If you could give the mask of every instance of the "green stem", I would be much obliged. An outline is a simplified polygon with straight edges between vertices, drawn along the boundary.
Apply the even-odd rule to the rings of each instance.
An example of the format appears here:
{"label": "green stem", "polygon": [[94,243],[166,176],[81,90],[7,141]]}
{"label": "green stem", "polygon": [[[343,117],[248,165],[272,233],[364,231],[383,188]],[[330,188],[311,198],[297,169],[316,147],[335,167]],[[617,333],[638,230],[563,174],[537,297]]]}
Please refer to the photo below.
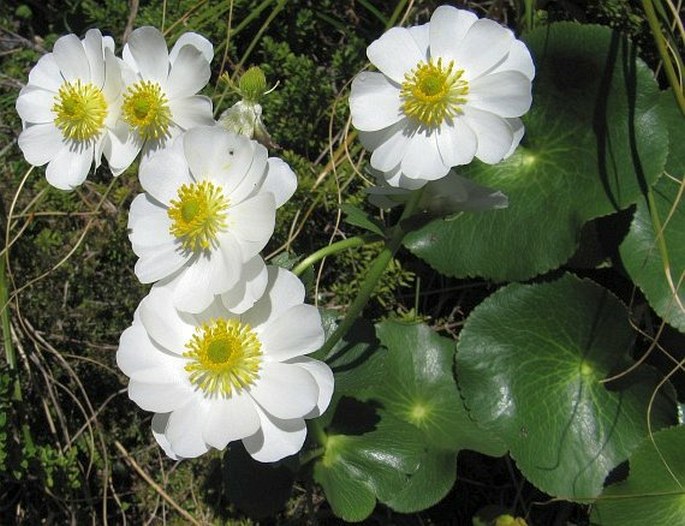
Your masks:
{"label": "green stem", "polygon": [[312,265],[328,256],[345,250],[363,245],[367,243],[380,240],[379,236],[354,236],[331,244],[316,251],[304,259],[291,270],[295,275],[299,276]]}
{"label": "green stem", "polygon": [[664,43],[665,38],[662,31],[652,0],[642,0],[643,8],[657,47],[663,63],[665,72],[670,85],[673,90],[673,94],[682,113],[685,115],[685,95],[682,87],[679,82],[679,78],[675,70],[666,46]]}
{"label": "green stem", "polygon": [[413,214],[417,207],[423,190],[418,190],[412,193],[410,201],[406,204],[400,219],[393,229],[392,234],[386,242],[385,247],[369,266],[366,278],[360,287],[358,295],[349,307],[346,316],[330,337],[316,353],[320,357],[326,357],[331,350],[349,330],[363,310],[390,262],[401,245],[403,239],[407,232],[402,227],[402,222]]}
{"label": "green stem", "polygon": [[5,350],[6,357],[10,370],[16,369],[16,356],[11,337],[9,313],[9,298],[6,274],[6,269],[5,258],[4,256],[0,258],[0,321],[2,329],[3,343]]}

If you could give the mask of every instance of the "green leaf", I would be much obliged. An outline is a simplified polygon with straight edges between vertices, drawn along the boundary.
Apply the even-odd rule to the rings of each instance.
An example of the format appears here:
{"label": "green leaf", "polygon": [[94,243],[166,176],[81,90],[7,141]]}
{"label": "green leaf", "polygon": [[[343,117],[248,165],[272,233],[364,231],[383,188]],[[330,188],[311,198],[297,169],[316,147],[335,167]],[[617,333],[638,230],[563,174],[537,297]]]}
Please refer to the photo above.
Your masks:
{"label": "green leaf", "polygon": [[[335,408],[335,416],[325,415],[320,423],[328,427],[324,456],[315,465],[314,476],[324,489],[335,514],[346,520],[361,521],[372,512],[376,498],[399,512],[415,512],[432,506],[448,493],[455,481],[457,451],[467,448],[493,455],[503,455],[507,449],[494,433],[481,431],[466,413],[452,373],[455,348],[454,341],[438,335],[425,325],[385,322],[378,325],[375,332],[368,322],[360,320],[348,334],[349,341],[339,343],[327,359],[336,376],[336,391],[332,404]],[[373,415],[367,414],[379,405],[381,409]],[[350,400],[351,396],[368,404]]]}
{"label": "green leaf", "polygon": [[482,431],[468,415],[462,401],[452,372],[456,347],[453,340],[440,336],[424,324],[404,324],[396,322],[385,322],[377,325],[377,334],[384,348],[378,356],[382,359],[383,381],[373,383],[360,394],[362,399],[379,401],[388,412],[414,426],[422,432],[427,444],[435,448],[457,452],[462,449],[469,449],[493,456],[502,456],[506,451],[501,441],[491,433]]}
{"label": "green leaf", "polygon": [[375,506],[375,497],[383,500],[392,498],[406,485],[409,475],[418,469],[423,447],[419,436],[413,427],[386,413],[381,413],[381,417],[375,430],[359,435],[332,434],[328,436],[323,457],[314,467],[314,478],[323,487],[328,501],[336,515],[348,521],[361,521],[369,515]]}
{"label": "green leaf", "polygon": [[630,474],[627,480],[610,486],[597,501],[592,512],[592,521],[605,526],[641,526],[650,524],[671,525],[683,524],[685,516],[685,427],[675,427],[655,433],[652,440],[647,437],[630,459]]}
{"label": "green leaf", "polygon": [[[403,513],[412,513],[429,508],[441,500],[452,488],[456,480],[457,454],[453,452],[430,450],[426,450],[420,461],[419,467],[409,478],[405,485],[398,491],[385,500],[384,503],[394,510]],[[428,487],[432,491],[425,491]]]}
{"label": "green leaf", "polygon": [[383,237],[385,237],[383,226],[379,221],[370,217],[360,209],[349,203],[345,203],[341,205],[341,210],[346,214],[345,221],[350,224],[359,227]]}
{"label": "green leaf", "polygon": [[[529,481],[549,494],[572,500],[590,499],[598,495],[609,472],[630,455],[647,434],[647,414],[654,429],[670,424],[675,417],[675,405],[668,396],[672,389],[661,389],[650,407],[650,398],[658,381],[651,367],[643,366],[627,371],[634,362],[628,356],[634,337],[624,305],[605,289],[590,281],[567,274],[555,282],[530,285],[513,284],[501,289],[481,303],[470,315],[460,335],[456,361],[458,382],[467,407],[480,426],[498,434],[507,444],[520,469]],[[620,379],[604,383],[604,379],[620,373]]]}
{"label": "green leaf", "polygon": [[608,28],[567,23],[560,23],[540,28],[525,36],[537,67],[531,111],[523,118],[526,130],[522,144],[508,160],[493,166],[477,162],[460,169],[460,174],[482,185],[498,189],[508,196],[509,208],[462,215],[454,221],[435,221],[408,235],[404,242],[411,251],[442,273],[456,277],[481,276],[496,280],[523,280],[558,267],[574,253],[582,226],[587,221],[627,207],[638,200],[642,189],[653,184],[663,169],[668,149],[668,136],[657,85],[649,68],[634,56],[634,48]]}
{"label": "green leaf", "polygon": [[651,190],[654,208],[650,211],[649,200],[642,199],[637,208],[629,233],[620,247],[621,258],[627,271],[633,280],[641,289],[652,307],[661,318],[681,331],[685,333],[685,290],[682,283],[685,275],[685,208],[682,203],[685,180],[685,154],[682,146],[685,142],[685,128],[682,116],[673,102],[671,93],[665,92],[662,96],[671,108],[669,115],[669,128],[672,146],[666,169],[666,173]]}

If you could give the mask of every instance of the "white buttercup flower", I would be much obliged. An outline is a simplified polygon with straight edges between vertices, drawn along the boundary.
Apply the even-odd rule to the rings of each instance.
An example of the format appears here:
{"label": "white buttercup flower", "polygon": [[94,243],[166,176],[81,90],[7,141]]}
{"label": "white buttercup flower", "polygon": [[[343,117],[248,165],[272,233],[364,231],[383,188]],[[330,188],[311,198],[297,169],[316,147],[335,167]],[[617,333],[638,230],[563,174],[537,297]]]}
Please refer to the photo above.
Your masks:
{"label": "white buttercup flower", "polygon": [[487,164],[497,163],[512,153],[523,136],[523,125],[518,117],[527,112],[531,104],[531,82],[534,75],[534,68],[530,54],[524,44],[516,39],[511,31],[490,20],[477,18],[475,14],[448,6],[440,6],[433,14],[428,24],[406,28],[392,28],[367,48],[367,56],[380,72],[362,72],[353,80],[350,98],[352,123],[358,130],[362,144],[373,152],[370,160],[372,167],[385,173],[390,184],[407,188],[416,187],[446,175],[451,167],[470,163],[474,156]]}
{"label": "white buttercup flower", "polygon": [[129,378],[129,397],[142,408],[156,413],[152,421],[153,434],[167,454],[174,459],[196,457],[212,448],[223,449],[230,441],[241,440],[252,457],[261,462],[272,462],[299,452],[306,437],[305,419],[321,415],[328,406],[333,390],[333,374],[325,363],[304,356],[322,346],[324,335],[320,314],[314,306],[304,304],[304,286],[291,272],[275,267],[269,267],[266,292],[253,307],[241,315],[232,314],[217,300],[205,312],[195,315],[181,313],[173,308],[169,290],[154,287],[137,309],[132,326],[121,335],[116,363]]}
{"label": "white buttercup flower", "polygon": [[[112,144],[116,152],[121,152],[121,156],[132,160],[142,148],[144,161],[152,151],[168,146],[174,138],[184,130],[198,126],[214,124],[211,99],[197,94],[208,82],[211,74],[210,63],[213,57],[213,46],[207,39],[195,33],[184,33],[169,52],[162,33],[154,27],[145,26],[134,30],[123,50],[122,74],[125,85],[122,103],[121,118],[116,129],[118,141]],[[114,174],[120,173],[125,167],[110,164]]]}
{"label": "white buttercup flower", "polygon": [[18,143],[27,161],[32,165],[41,166],[47,163],[46,176],[49,183],[57,188],[69,190],[83,183],[92,165],[99,167],[103,153],[111,163],[125,165],[127,161],[109,148],[114,137],[112,131],[119,115],[122,84],[119,64],[113,53],[114,43],[111,37],[104,37],[97,29],[90,29],[83,40],[72,34],[61,37],[56,41],[52,52],[43,56],[29,74],[29,82],[21,91],[16,102],[16,108],[22,120],[24,128],[18,139]]}
{"label": "white buttercup flower", "polygon": [[296,187],[296,177],[284,161],[268,157],[266,148],[247,138],[214,126],[195,128],[184,133],[170,147],[155,154],[140,167],[139,177],[145,193],[137,196],[132,203],[129,216],[129,235],[134,251],[139,257],[134,271],[142,283],[160,282],[154,286],[169,289],[175,308],[196,313],[206,309],[217,295],[221,295],[227,307],[238,313],[248,308],[266,287],[265,266],[259,254],[273,233],[275,222],[275,209],[289,199]]}

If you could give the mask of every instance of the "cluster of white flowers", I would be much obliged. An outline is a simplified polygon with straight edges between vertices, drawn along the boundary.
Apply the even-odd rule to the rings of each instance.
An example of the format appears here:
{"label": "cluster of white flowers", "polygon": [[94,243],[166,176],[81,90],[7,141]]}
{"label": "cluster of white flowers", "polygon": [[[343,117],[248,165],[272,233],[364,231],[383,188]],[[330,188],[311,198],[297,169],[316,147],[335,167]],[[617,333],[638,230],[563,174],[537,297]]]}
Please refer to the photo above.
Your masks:
{"label": "cluster of white flowers", "polygon": [[[213,118],[211,99],[197,94],[210,81],[213,46],[196,33],[182,34],[170,52],[161,33],[151,26],[134,30],[119,59],[114,55],[114,41],[93,28],[81,41],[74,35],[63,36],[34,67],[15,104],[24,126],[18,142],[29,164],[47,165],[46,180],[59,189],[75,189],[104,156],[114,176],[123,173],[141,153],[138,176],[144,191],[132,201],[129,217],[129,237],[138,260],[134,271],[140,282],[154,284],[135,312],[133,324],[122,334],[116,362],[129,378],[129,395],[140,407],[156,413],[152,420],[153,435],[171,458],[191,458],[239,439],[257,461],[275,461],[299,451],[307,434],[304,419],[318,416],[328,407],[333,391],[333,375],[327,364],[304,356],[323,345],[324,335],[319,310],[304,303],[304,289],[298,278],[286,270],[267,266],[260,254],[274,232],[276,210],[292,196],[297,186],[296,176],[283,160],[268,157],[267,149],[242,133],[272,144],[262,122],[258,98],[266,92],[266,82],[259,68],[250,69],[238,89],[244,99],[222,115],[219,126]],[[508,29],[463,10],[442,5],[426,25],[391,29],[368,47],[368,58],[381,72],[363,72],[353,80],[350,98],[352,121],[364,145],[373,152],[369,162],[392,191],[375,197],[403,198],[399,194],[429,185],[422,207],[431,210],[473,210],[506,206],[506,196],[461,178],[451,168],[478,160],[494,164],[511,155],[524,134],[521,117],[529,108],[534,67],[528,50]]]}
{"label": "cluster of white flowers", "polygon": [[390,186],[413,190],[446,176],[452,167],[470,163],[474,157],[488,164],[498,163],[513,153],[525,132],[520,118],[531,106],[531,83],[534,76],[534,66],[529,52],[524,44],[515,38],[511,31],[488,19],[478,19],[475,14],[449,6],[438,7],[427,24],[405,28],[393,27],[367,48],[367,56],[380,72],[362,72],[353,80],[350,101],[352,124],[357,128],[362,144],[372,152],[370,163]]}
{"label": "cluster of white flowers", "polygon": [[134,314],[133,324],[122,333],[116,363],[129,378],[129,395],[141,408],[155,412],[152,422],[153,435],[169,457],[176,459],[199,456],[210,448],[224,449],[230,441],[240,440],[255,459],[269,463],[299,452],[307,435],[304,419],[319,416],[328,407],[333,391],[333,375],[327,364],[304,356],[323,345],[324,334],[319,310],[304,303],[305,290],[298,278],[287,270],[266,266],[260,254],[274,232],[276,210],[294,194],[298,180],[285,161],[269,157],[265,146],[216,124],[213,118],[211,99],[197,94],[209,81],[213,48],[210,42],[194,32],[182,35],[170,52],[161,33],[150,26],[133,31],[120,59],[114,55],[114,41],[91,29],[81,41],[74,35],[63,36],[30,72],[28,85],[20,92],[16,106],[24,126],[18,142],[29,164],[47,165],[47,180],[59,189],[72,189],[84,181],[92,166],[99,166],[104,155],[114,176],[124,172],[140,153],[139,180],[144,191],[132,201],[129,217],[129,236],[138,260],[134,272],[142,283],[155,283]]}

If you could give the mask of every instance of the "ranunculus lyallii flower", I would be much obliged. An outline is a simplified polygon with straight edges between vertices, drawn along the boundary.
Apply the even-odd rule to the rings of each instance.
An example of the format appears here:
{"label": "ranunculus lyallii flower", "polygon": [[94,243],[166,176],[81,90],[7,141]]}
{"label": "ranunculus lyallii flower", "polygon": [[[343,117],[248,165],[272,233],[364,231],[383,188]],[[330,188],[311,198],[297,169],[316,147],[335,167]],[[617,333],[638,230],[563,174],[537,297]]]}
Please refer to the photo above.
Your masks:
{"label": "ranunculus lyallii flower", "polygon": [[531,82],[534,75],[534,66],[526,46],[514,37],[511,31],[488,19],[478,19],[475,14],[449,6],[440,6],[433,14],[428,24],[406,28],[393,27],[367,48],[367,56],[380,72],[362,72],[353,80],[350,101],[352,123],[358,130],[363,145],[372,152],[371,167],[387,174],[389,184],[402,187],[407,178],[418,182],[418,186],[446,175],[451,167],[470,163],[474,156],[487,164],[497,163],[513,152],[523,135],[523,125],[519,118],[529,109],[531,102]]}
{"label": "ranunculus lyallii flower", "polygon": [[103,37],[99,30],[90,29],[83,40],[72,34],[61,37],[56,41],[52,52],[43,56],[30,72],[28,84],[21,90],[16,102],[16,108],[22,120],[23,130],[18,139],[18,143],[27,161],[32,165],[41,166],[47,163],[46,178],[50,184],[60,189],[70,190],[84,182],[92,165],[99,166],[104,152],[109,162],[127,167],[126,161],[110,148],[114,136],[112,132],[119,115],[122,84],[119,64],[113,53],[114,43],[111,37]]}
{"label": "ranunculus lyallii flower", "polygon": [[259,255],[273,233],[276,208],[289,199],[296,187],[296,177],[287,164],[279,159],[269,159],[266,148],[252,140],[215,126],[194,128],[179,136],[172,146],[153,155],[140,168],[139,177],[145,193],[136,197],[132,203],[129,218],[129,235],[134,251],[139,257],[134,271],[142,283],[158,282],[155,286],[169,289],[175,307],[184,311],[197,313],[207,308],[217,295],[222,295],[226,306],[236,312],[244,311],[260,296],[266,284],[264,263]]}
{"label": "ranunculus lyallii flower", "polygon": [[[113,143],[113,147],[123,157],[133,159],[142,149],[145,162],[150,152],[168,146],[174,138],[184,130],[203,125],[213,125],[212,104],[210,98],[196,94],[208,83],[211,74],[210,63],[213,57],[213,46],[208,40],[196,33],[184,33],[169,52],[162,33],[154,27],[145,26],[134,30],[123,50],[122,75],[125,86],[123,96],[121,117],[116,129],[118,141]],[[113,173],[117,174],[126,168],[110,164]]]}
{"label": "ranunculus lyallii flower", "polygon": [[321,347],[324,337],[320,314],[314,306],[304,304],[304,286],[291,272],[275,267],[269,267],[266,291],[253,307],[241,315],[232,314],[217,300],[202,314],[183,314],[173,308],[169,289],[153,288],[137,309],[132,326],[121,335],[116,363],[129,378],[129,397],[142,408],[156,413],[152,421],[153,435],[169,456],[175,459],[197,457],[212,448],[223,449],[231,441],[241,440],[252,457],[263,462],[272,462],[299,452],[306,437],[305,418],[320,416],[328,406],[333,390],[333,374],[325,363],[303,356]]}

